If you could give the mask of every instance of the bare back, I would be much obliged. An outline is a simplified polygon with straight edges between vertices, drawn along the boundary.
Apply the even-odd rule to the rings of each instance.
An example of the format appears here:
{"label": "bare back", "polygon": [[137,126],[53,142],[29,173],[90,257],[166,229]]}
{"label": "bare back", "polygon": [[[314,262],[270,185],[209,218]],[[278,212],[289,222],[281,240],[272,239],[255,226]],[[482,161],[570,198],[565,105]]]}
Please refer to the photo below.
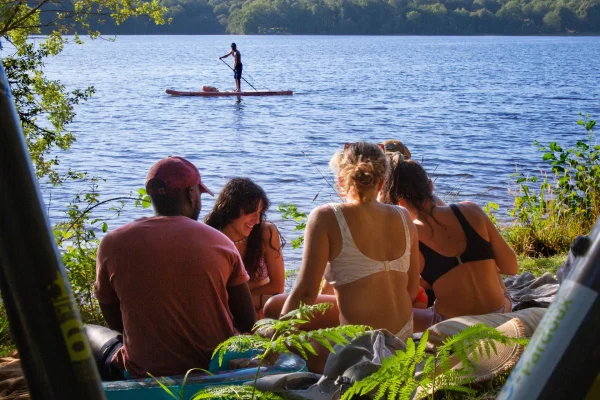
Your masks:
{"label": "bare back", "polygon": [[[483,314],[495,311],[505,303],[504,291],[499,276],[499,261],[506,259],[509,264],[511,259],[505,255],[506,251],[512,252],[482,210],[475,203],[463,202],[458,205],[458,216],[462,215],[470,227],[465,230],[457,216],[450,206],[436,206],[432,212],[432,217],[427,217],[427,223],[416,219],[415,224],[419,233],[420,247],[420,259],[423,277],[432,285],[436,295],[436,312],[448,317]],[[482,255],[476,260],[462,259],[467,251],[485,253],[484,247],[487,247],[489,256]],[[474,250],[473,236],[478,234],[481,244]],[[446,263],[451,263],[453,258],[459,260],[447,267]],[[516,257],[513,262],[516,266]],[[433,276],[435,281],[431,283]]]}
{"label": "bare back", "polygon": [[[344,204],[339,206],[355,247],[363,256],[380,265],[384,262],[399,260],[405,256],[411,268],[405,272],[386,270],[370,273],[368,266],[364,265],[363,277],[350,282],[337,285],[334,289],[340,311],[340,323],[345,324],[365,324],[378,328],[385,328],[393,332],[400,330],[411,317],[412,311],[409,287],[418,285],[417,257],[411,247],[417,240],[410,240],[411,233],[404,227],[413,225],[404,222],[401,213],[404,213],[404,220],[410,222],[410,217],[406,210],[375,202],[363,204]],[[325,228],[329,241],[329,261],[333,262],[342,252],[346,252],[344,245],[343,234],[336,216],[331,211],[325,218]],[[343,264],[340,268],[352,268]]]}

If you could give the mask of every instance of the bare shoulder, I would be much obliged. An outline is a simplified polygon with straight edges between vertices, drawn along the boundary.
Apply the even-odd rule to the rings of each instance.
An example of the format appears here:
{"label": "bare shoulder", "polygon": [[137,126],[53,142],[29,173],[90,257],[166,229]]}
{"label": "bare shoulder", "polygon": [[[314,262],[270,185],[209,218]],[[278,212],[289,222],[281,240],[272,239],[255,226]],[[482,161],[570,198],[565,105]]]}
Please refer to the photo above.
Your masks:
{"label": "bare shoulder", "polygon": [[474,202],[470,201],[465,201],[458,204],[461,211],[467,220],[479,233],[483,235],[486,230],[486,224],[489,218],[482,208]]}
{"label": "bare shoulder", "polygon": [[313,209],[310,214],[308,218],[312,220],[320,218],[326,218],[334,215],[334,212],[332,208],[329,204],[323,204]]}
{"label": "bare shoulder", "polygon": [[275,235],[279,236],[279,232],[277,228],[273,223],[266,221],[262,224],[262,231],[263,239],[269,240],[273,235]]}
{"label": "bare shoulder", "polygon": [[311,230],[322,228],[328,229],[329,226],[337,225],[334,211],[329,204],[325,204],[319,206],[312,210],[308,218],[307,223]]}
{"label": "bare shoulder", "polygon": [[402,213],[407,221],[407,223],[410,222],[412,222],[412,217],[409,212],[405,207],[400,206],[396,206],[397,208],[401,210]]}
{"label": "bare shoulder", "polygon": [[463,213],[464,214],[468,213],[469,215],[478,216],[482,216],[486,215],[482,208],[476,203],[472,201],[464,201],[459,203],[458,204],[460,209]]}

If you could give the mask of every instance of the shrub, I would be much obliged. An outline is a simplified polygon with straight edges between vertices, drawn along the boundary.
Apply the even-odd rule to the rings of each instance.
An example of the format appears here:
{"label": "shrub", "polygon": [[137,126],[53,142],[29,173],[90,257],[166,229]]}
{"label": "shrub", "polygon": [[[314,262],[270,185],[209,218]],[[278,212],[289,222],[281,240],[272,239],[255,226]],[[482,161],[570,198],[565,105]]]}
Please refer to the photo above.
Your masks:
{"label": "shrub", "polygon": [[546,146],[534,141],[535,146],[544,153],[542,158],[551,168],[551,172],[541,172],[540,176],[526,176],[521,173],[515,173],[517,189],[512,192],[516,199],[510,215],[516,218],[515,224],[504,232],[509,244],[519,253],[530,256],[545,257],[568,251],[570,245],[576,236],[588,234],[600,213],[600,145],[595,144],[593,133],[595,122],[587,115],[576,122],[585,128],[587,135],[586,140],[579,140],[574,147],[564,149],[555,141]]}

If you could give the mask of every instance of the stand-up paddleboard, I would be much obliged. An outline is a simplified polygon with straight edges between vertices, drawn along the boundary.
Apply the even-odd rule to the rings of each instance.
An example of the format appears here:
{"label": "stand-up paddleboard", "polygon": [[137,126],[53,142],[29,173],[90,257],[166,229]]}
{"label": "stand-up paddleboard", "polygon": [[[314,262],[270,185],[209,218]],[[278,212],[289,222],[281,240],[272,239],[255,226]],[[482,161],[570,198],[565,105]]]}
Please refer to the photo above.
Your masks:
{"label": "stand-up paddleboard", "polygon": [[293,95],[293,91],[244,91],[240,92],[228,91],[224,92],[214,91],[199,91],[195,92],[185,91],[179,91],[167,89],[165,93],[175,96],[192,96],[209,97],[232,96],[278,96]]}

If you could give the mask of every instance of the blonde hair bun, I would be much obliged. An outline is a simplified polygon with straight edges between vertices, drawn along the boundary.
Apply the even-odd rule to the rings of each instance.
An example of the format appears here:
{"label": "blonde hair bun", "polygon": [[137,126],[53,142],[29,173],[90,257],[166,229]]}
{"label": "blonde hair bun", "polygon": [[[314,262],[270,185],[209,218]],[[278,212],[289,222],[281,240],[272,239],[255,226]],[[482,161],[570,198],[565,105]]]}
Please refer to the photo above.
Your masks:
{"label": "blonde hair bun", "polygon": [[338,173],[338,176],[343,177],[343,183],[339,189],[342,195],[346,195],[354,189],[362,199],[362,193],[371,188],[376,186],[381,180],[385,179],[388,171],[388,158],[377,144],[366,142],[360,142],[347,145],[343,151],[338,151],[333,157],[330,162],[330,168]]}

